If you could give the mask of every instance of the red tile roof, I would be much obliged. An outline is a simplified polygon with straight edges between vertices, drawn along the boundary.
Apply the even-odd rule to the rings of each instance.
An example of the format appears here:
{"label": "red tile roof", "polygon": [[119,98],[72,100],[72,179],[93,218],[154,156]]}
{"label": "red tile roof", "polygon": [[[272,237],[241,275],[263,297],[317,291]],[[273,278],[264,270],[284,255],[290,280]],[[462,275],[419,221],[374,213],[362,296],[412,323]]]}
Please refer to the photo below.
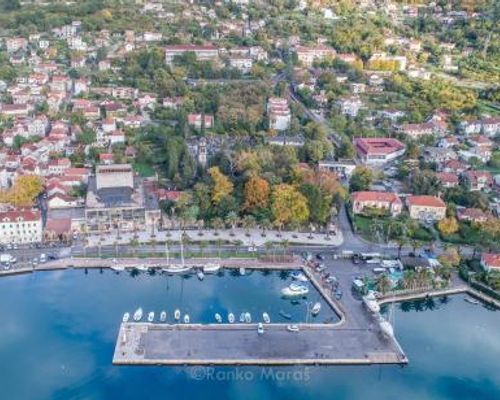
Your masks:
{"label": "red tile roof", "polygon": [[408,204],[409,206],[413,206],[438,207],[446,207],[446,205],[443,200],[439,198],[434,196],[422,195],[414,195],[416,196],[412,196],[408,197]]}
{"label": "red tile roof", "polygon": [[491,268],[500,269],[500,254],[494,253],[483,253],[481,259],[484,265],[485,265]]}
{"label": "red tile roof", "polygon": [[396,139],[390,138],[355,138],[354,143],[359,150],[366,154],[389,154],[400,150],[405,148],[404,144]]}
{"label": "red tile roof", "polygon": [[390,202],[388,203],[396,202],[400,202],[399,197],[394,193],[387,192],[367,191],[361,191],[359,192],[355,192],[351,195],[353,201],[363,202],[367,201],[372,202]]}
{"label": "red tile roof", "polygon": [[18,220],[27,221],[40,221],[41,217],[40,211],[32,210],[14,210],[12,211],[0,212],[0,222],[14,222]]}

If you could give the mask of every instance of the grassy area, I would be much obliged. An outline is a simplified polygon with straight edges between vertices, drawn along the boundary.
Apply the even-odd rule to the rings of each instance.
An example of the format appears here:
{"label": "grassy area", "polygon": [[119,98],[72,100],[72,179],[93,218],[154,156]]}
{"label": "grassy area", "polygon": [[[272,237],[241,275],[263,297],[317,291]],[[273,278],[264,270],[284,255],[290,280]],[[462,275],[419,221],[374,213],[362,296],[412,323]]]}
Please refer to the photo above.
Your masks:
{"label": "grassy area", "polygon": [[134,170],[135,170],[139,173],[141,177],[150,177],[154,175],[155,173],[153,167],[146,164],[138,163],[134,163],[133,166]]}
{"label": "grassy area", "polygon": [[[380,233],[381,239],[385,239],[388,233],[389,225],[391,221],[391,217],[380,218],[374,219],[374,218],[358,215],[353,215],[353,223],[357,233],[367,240],[374,241],[378,239],[374,233],[374,224],[378,224],[380,226],[381,234]],[[427,228],[423,226],[419,226],[416,230],[413,231],[409,239],[412,239],[424,242],[430,242],[433,238],[432,232]],[[391,234],[390,240],[396,240],[398,237]]]}

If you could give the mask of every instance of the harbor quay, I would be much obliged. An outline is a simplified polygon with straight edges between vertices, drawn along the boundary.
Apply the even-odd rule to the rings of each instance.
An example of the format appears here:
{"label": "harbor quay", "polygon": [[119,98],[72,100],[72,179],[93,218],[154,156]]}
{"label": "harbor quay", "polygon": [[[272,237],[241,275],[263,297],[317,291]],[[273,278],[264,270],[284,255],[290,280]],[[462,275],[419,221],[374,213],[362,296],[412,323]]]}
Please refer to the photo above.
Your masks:
{"label": "harbor quay", "polygon": [[300,323],[291,325],[271,323],[262,325],[263,331],[258,332],[258,324],[163,324],[132,322],[123,322],[120,327],[114,353],[113,363],[117,365],[359,365],[382,364],[406,364],[408,360],[404,352],[394,336],[385,334],[379,325],[378,318],[358,303],[349,309],[332,297],[332,293],[321,282],[314,270],[302,264],[300,268],[314,287],[338,316],[340,321],[333,323]]}
{"label": "harbor quay", "polygon": [[264,334],[257,334],[257,324],[176,324],[172,325],[162,324],[138,323],[121,323],[112,363],[119,365],[332,365],[407,364],[407,359],[398,344],[391,338],[386,338],[376,329],[351,329],[319,324],[298,324],[299,330],[291,333],[285,324],[274,324],[264,325]]}

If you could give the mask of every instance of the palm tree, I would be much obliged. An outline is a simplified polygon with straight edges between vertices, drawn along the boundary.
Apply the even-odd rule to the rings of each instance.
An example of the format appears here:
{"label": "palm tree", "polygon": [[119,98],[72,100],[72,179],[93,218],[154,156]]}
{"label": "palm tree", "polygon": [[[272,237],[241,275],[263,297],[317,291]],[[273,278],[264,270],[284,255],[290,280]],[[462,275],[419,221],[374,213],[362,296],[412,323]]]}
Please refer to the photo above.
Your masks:
{"label": "palm tree", "polygon": [[250,215],[246,215],[243,220],[243,225],[246,231],[246,236],[250,236],[250,234],[249,230],[255,227],[256,222],[254,217]]}
{"label": "palm tree", "polygon": [[401,236],[397,238],[396,241],[398,245],[398,258],[402,257],[401,256],[401,252],[402,248],[406,245],[407,241],[407,239],[405,236]]}
{"label": "palm tree", "polygon": [[260,226],[261,224],[262,231],[261,236],[265,237],[266,235],[266,230],[270,229],[272,225],[270,220],[266,218],[262,220]]}
{"label": "palm tree", "polygon": [[391,280],[389,278],[386,274],[382,274],[378,279],[376,283],[377,285],[377,290],[383,294],[387,293],[391,288],[392,284]]}
{"label": "palm tree", "polygon": [[234,232],[233,232],[235,227],[238,222],[239,219],[237,213],[233,211],[232,211],[228,213],[225,219],[227,225],[229,225],[231,229],[231,236],[234,236]]}
{"label": "palm tree", "polygon": [[409,270],[405,271],[403,281],[404,283],[404,287],[408,289],[414,289],[416,284],[416,274],[414,270]]}
{"label": "palm tree", "polygon": [[217,236],[219,235],[218,230],[223,228],[224,227],[224,223],[222,219],[220,218],[214,218],[212,221],[212,226],[214,229],[215,230],[214,235]]}

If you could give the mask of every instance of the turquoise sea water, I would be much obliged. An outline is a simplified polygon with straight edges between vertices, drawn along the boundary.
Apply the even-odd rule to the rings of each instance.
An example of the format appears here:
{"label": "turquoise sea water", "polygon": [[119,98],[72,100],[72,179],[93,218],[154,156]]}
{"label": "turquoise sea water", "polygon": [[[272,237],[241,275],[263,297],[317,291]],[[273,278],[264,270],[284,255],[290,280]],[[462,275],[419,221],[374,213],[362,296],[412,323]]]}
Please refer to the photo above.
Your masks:
{"label": "turquoise sea water", "polygon": [[[194,276],[189,279],[142,274],[136,277],[95,270],[86,274],[82,271],[49,272],[0,278],[0,285],[0,399],[161,399],[179,398],[234,399],[500,399],[500,312],[469,304],[460,296],[397,305],[395,313],[396,335],[411,361],[408,366],[333,367],[245,368],[120,367],[111,365],[117,331],[123,312],[142,306],[146,312],[167,309],[170,321],[175,307],[189,313],[193,322],[212,322],[214,313],[250,311],[256,317],[266,310],[274,321],[280,321],[279,310],[292,314],[293,320],[304,320],[306,313],[305,301],[295,304],[280,298],[279,290],[290,282],[289,278],[276,272],[266,276],[258,271],[242,278],[226,272],[223,277],[208,276],[201,283]],[[312,290],[307,299],[314,302],[320,297]],[[329,317],[324,306],[317,322]]]}

